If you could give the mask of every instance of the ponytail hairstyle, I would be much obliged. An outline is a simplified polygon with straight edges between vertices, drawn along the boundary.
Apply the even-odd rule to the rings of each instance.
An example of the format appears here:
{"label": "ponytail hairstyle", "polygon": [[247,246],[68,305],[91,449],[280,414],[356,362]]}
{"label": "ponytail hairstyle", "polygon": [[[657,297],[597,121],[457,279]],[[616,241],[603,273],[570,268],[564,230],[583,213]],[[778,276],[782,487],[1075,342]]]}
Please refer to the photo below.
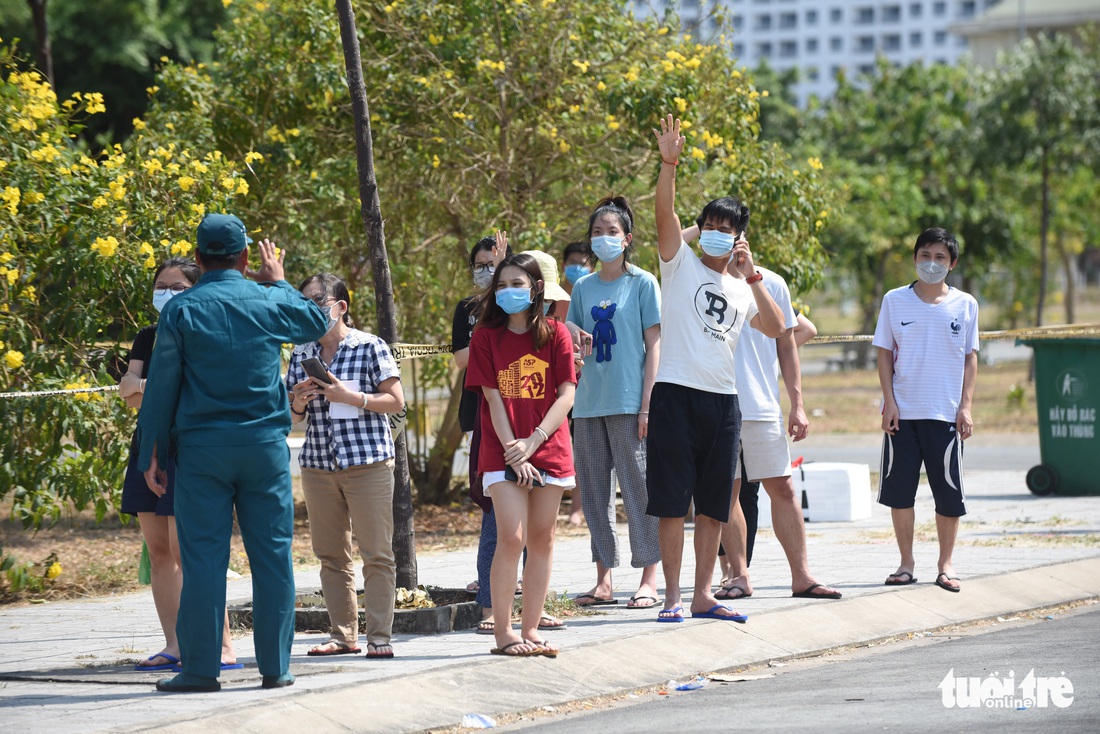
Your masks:
{"label": "ponytail hairstyle", "polygon": [[344,281],[334,274],[328,273],[320,273],[309,277],[303,281],[299,287],[299,291],[303,292],[313,284],[320,288],[322,296],[321,303],[330,300],[337,301],[341,300],[348,304],[348,309],[343,316],[343,323],[350,328],[354,328],[350,315],[350,294]]}
{"label": "ponytail hairstyle", "polygon": [[713,200],[706,205],[695,221],[701,232],[705,223],[709,219],[716,223],[728,223],[736,232],[738,236],[744,234],[749,222],[749,208],[742,203],[737,197],[727,196]]}
{"label": "ponytail hairstyle", "polygon": [[[597,219],[605,215],[610,215],[616,217],[624,234],[632,234],[633,230],[634,215],[628,200],[623,196],[616,196],[612,197],[605,197],[597,203],[589,218],[587,236],[589,250],[587,254],[590,266],[595,267],[599,260],[591,250],[592,231]],[[634,248],[633,237],[630,244],[623,248],[624,270],[627,274],[633,275],[630,261]]]}
{"label": "ponytail hairstyle", "polygon": [[479,296],[480,317],[475,329],[486,328],[497,329],[506,328],[509,316],[496,302],[496,295],[502,272],[510,266],[523,270],[527,275],[531,283],[531,294],[532,302],[526,312],[526,324],[531,330],[533,345],[536,350],[545,346],[553,336],[554,330],[543,310],[545,285],[540,267],[536,259],[525,253],[518,253],[506,257],[495,270],[491,286]]}

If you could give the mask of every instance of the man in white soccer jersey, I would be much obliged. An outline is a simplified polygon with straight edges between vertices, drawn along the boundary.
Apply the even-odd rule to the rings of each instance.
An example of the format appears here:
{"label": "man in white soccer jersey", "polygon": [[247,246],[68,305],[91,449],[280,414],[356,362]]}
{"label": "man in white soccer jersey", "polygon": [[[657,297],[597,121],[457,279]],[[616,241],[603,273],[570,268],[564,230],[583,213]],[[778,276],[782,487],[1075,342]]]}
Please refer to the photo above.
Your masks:
{"label": "man in white soccer jersey", "polygon": [[923,463],[935,503],[939,555],[936,585],[953,593],[961,590],[952,565],[952,556],[960,517],[966,513],[962,480],[963,441],[973,434],[971,408],[977,371],[978,331],[978,304],[971,295],[946,284],[945,278],[958,262],[958,243],[954,236],[942,228],[929,228],[916,239],[914,258],[918,279],[906,287],[893,289],[884,296],[872,345],[878,347],[878,371],[883,394],[882,428],[885,433],[882,454],[878,502],[892,508],[892,520],[902,560],[897,571],[888,577],[885,585],[908,585],[916,582],[913,549],[915,496]]}

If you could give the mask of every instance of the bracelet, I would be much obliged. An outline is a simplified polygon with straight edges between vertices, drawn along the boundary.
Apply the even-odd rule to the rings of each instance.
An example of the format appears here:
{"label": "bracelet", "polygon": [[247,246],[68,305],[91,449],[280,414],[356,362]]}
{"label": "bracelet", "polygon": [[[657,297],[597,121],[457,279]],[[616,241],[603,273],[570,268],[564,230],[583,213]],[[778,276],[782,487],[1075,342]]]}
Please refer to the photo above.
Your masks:
{"label": "bracelet", "polygon": [[144,378],[139,381],[139,392],[143,393],[145,392],[145,388],[147,381],[148,380]]}
{"label": "bracelet", "polygon": [[672,161],[672,162],[666,160],[662,158],[662,162],[667,165],[678,166],[678,158],[676,161]]}
{"label": "bracelet", "polygon": [[363,396],[361,408],[364,410],[368,409],[367,408],[368,400],[368,394],[364,392],[365,393],[362,393]]}
{"label": "bracelet", "polygon": [[745,279],[745,282],[750,285],[763,280],[763,274],[757,270],[755,274]]}
{"label": "bracelet", "polygon": [[293,402],[290,407],[292,414],[302,418],[306,417],[306,411],[304,410],[300,412],[295,410],[293,407]]}
{"label": "bracelet", "polygon": [[542,437],[544,443],[549,440],[549,436],[540,426],[536,426],[534,430],[539,433]]}

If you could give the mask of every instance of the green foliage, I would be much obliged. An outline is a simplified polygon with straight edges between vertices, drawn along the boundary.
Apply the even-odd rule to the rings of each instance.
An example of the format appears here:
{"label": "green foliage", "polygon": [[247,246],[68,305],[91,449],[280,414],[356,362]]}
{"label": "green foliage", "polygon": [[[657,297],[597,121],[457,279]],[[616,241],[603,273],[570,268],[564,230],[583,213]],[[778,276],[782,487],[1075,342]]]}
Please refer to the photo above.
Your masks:
{"label": "green foliage", "polygon": [[[175,143],[137,136],[125,150],[119,145],[91,157],[74,142],[88,119],[105,111],[102,95],[77,93],[62,102],[35,72],[19,72],[10,51],[0,48],[0,157],[0,159],[0,343],[0,391],[22,391],[111,385],[124,367],[128,339],[153,318],[150,302],[152,268],[170,255],[190,253],[194,228],[205,211],[227,210],[247,191],[247,182],[237,174],[237,167],[216,149],[202,154]],[[113,395],[81,394],[62,397],[0,399],[0,495],[12,502],[12,514],[28,527],[56,521],[65,510],[93,507],[100,520],[113,508],[121,487],[134,415]]]}

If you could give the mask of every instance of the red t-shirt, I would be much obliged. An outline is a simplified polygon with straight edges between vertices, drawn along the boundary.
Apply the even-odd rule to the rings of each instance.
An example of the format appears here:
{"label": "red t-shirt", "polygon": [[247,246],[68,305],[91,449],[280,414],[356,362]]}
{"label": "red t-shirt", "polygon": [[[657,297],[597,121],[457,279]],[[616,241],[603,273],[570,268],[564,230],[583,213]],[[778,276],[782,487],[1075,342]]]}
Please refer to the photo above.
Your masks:
{"label": "red t-shirt", "polygon": [[[505,327],[495,329],[481,328],[475,330],[471,342],[465,387],[479,391],[484,387],[499,389],[515,438],[525,438],[531,435],[557,399],[557,387],[566,382],[576,383],[572,344],[568,329],[558,321],[550,320],[555,333],[542,349],[534,350],[532,333],[517,334]],[[561,478],[575,476],[571,437],[565,420],[529,460],[532,465],[553,477]],[[493,426],[487,401],[482,400],[479,414],[482,440],[477,469],[482,473],[505,470],[504,448]]]}

